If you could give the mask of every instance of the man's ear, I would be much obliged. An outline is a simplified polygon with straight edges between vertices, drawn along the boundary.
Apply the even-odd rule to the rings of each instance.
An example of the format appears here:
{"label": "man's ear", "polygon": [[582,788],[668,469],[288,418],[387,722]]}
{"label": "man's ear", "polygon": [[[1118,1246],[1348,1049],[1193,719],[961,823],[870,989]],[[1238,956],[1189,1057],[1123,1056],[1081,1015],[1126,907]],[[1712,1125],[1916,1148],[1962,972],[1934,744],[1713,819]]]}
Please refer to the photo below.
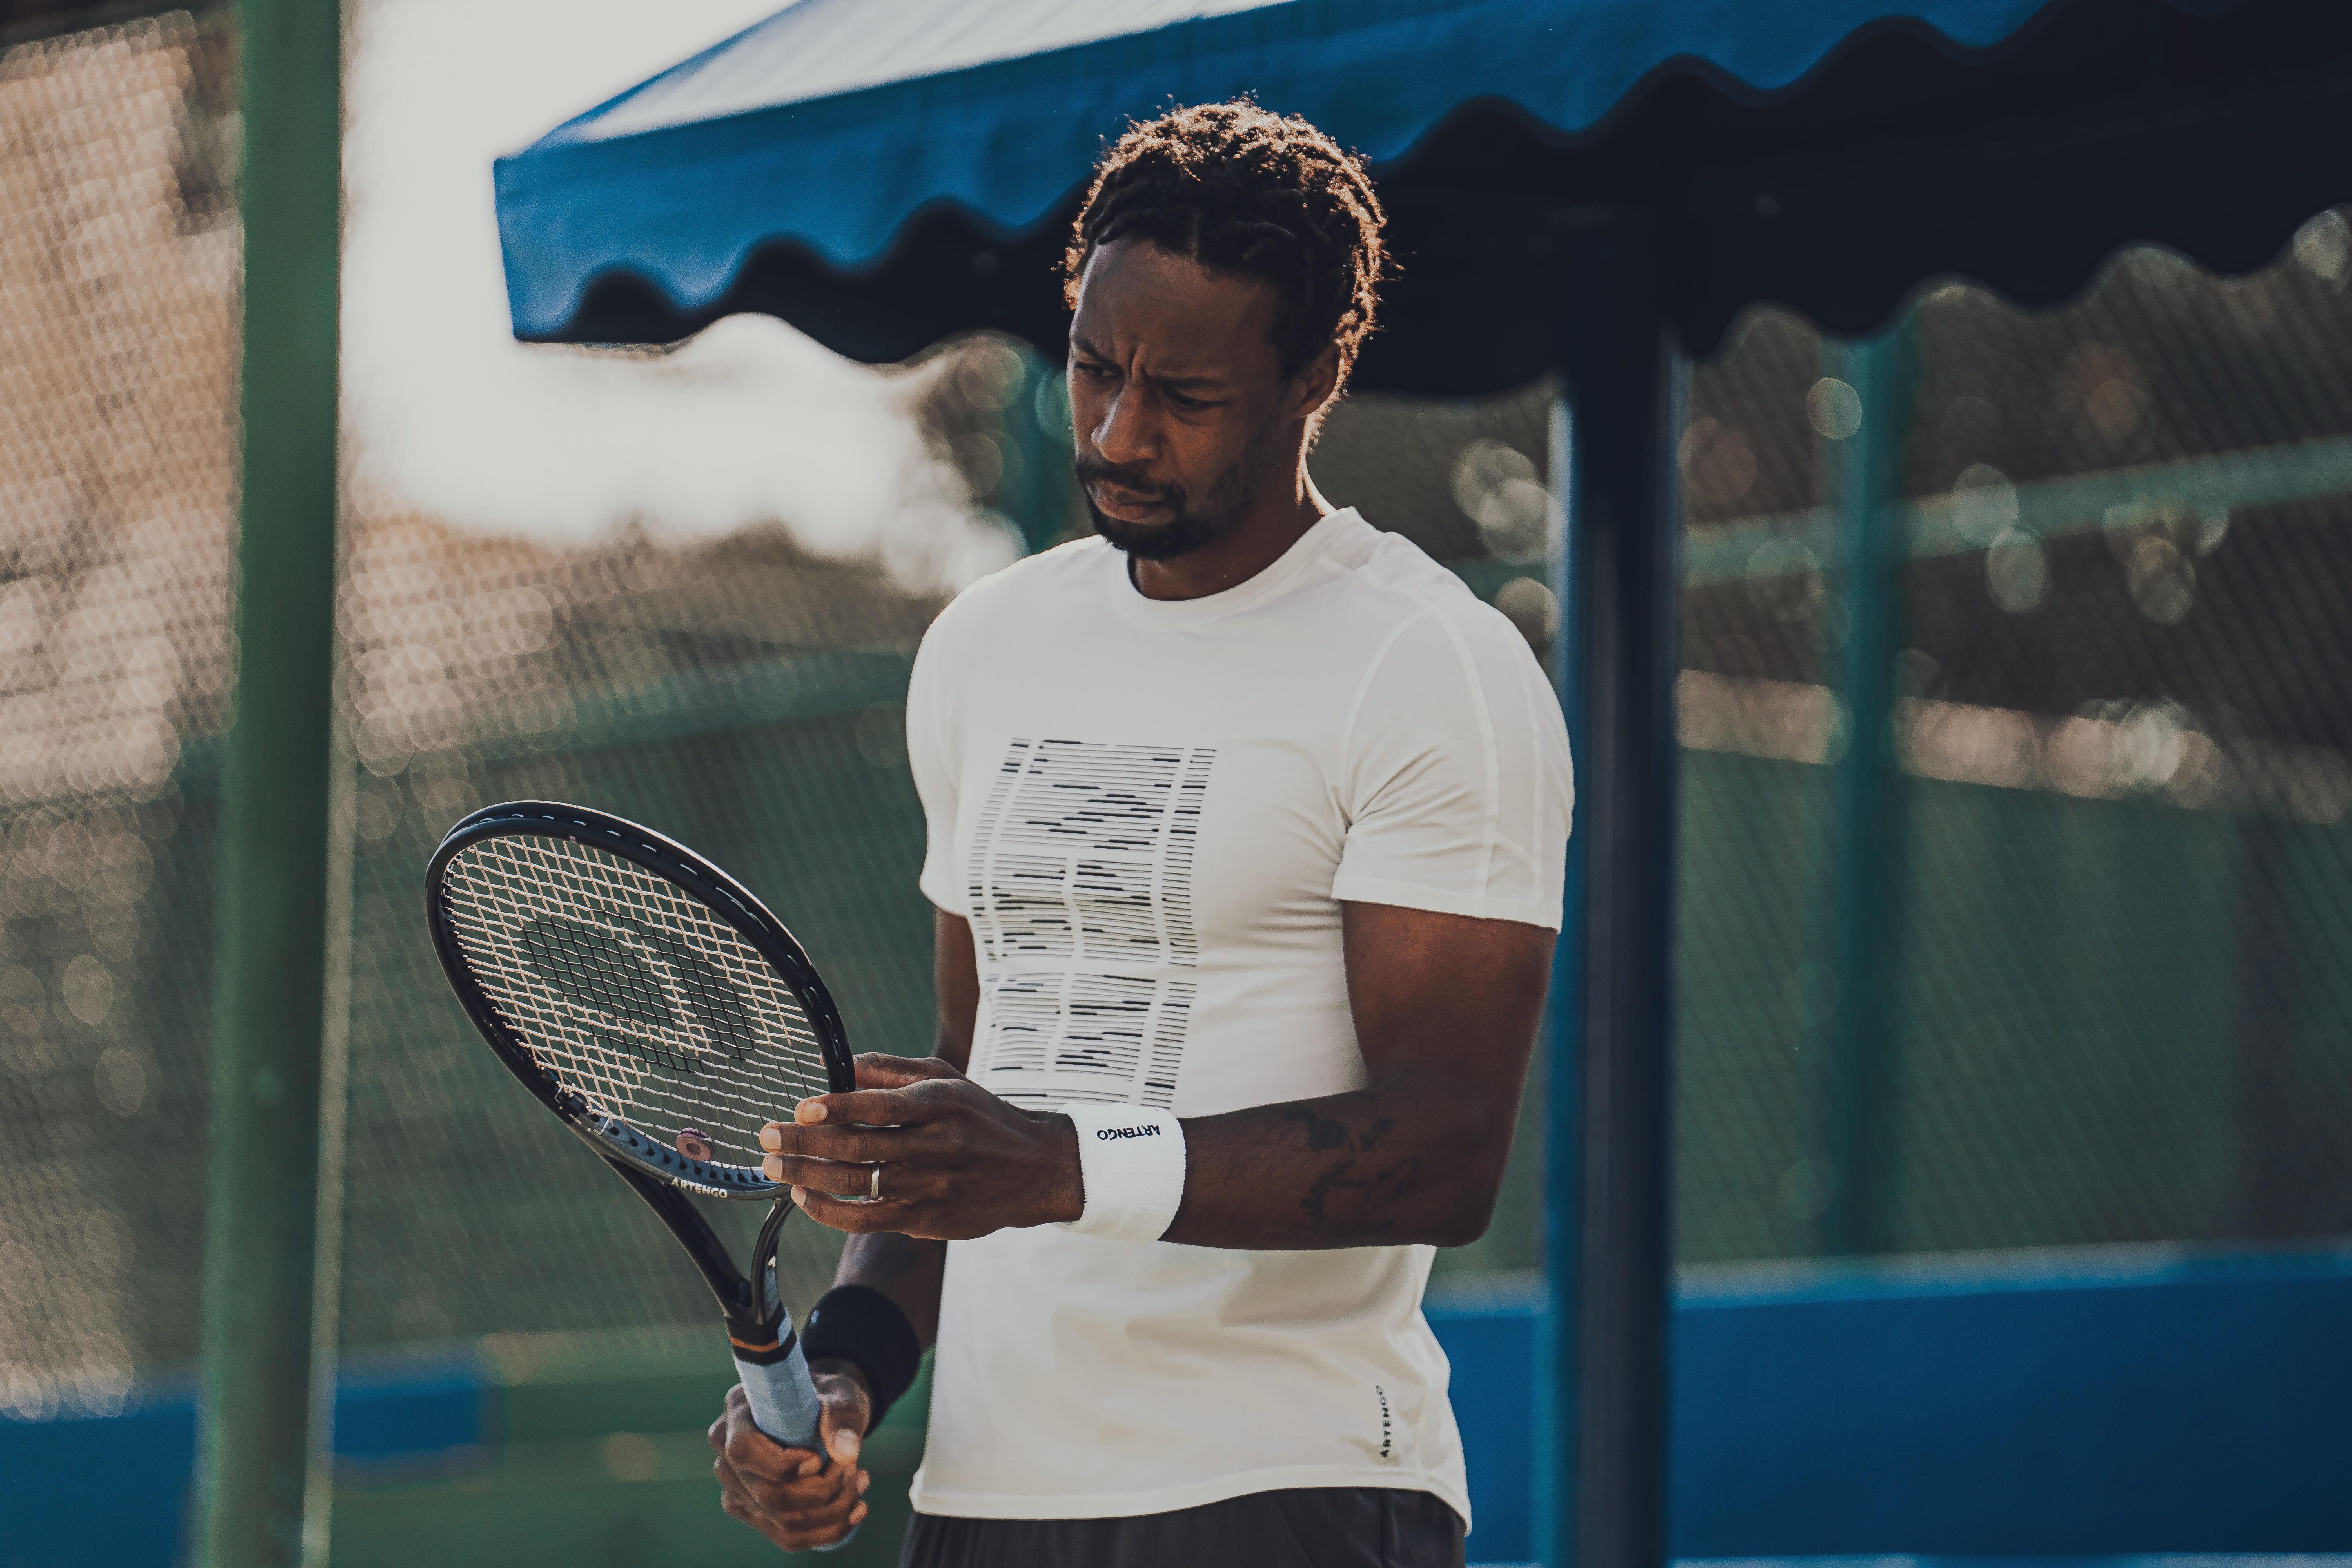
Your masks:
{"label": "man's ear", "polygon": [[1339,389],[1343,371],[1340,351],[1337,343],[1328,345],[1300,371],[1295,384],[1297,400],[1293,412],[1313,423],[1333,400]]}

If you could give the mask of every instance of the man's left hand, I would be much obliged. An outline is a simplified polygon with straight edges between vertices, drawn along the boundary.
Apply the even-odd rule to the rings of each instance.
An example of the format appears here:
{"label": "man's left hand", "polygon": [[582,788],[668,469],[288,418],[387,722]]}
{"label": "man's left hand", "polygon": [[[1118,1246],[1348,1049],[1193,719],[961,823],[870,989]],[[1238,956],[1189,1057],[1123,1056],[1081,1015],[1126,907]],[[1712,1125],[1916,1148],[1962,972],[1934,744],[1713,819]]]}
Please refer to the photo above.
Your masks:
{"label": "man's left hand", "polygon": [[855,1464],[869,1418],[870,1394],[856,1372],[814,1367],[811,1376],[824,1407],[820,1435],[823,1452],[786,1447],[756,1427],[745,1391],[739,1385],[729,1392],[723,1412],[708,1431],[723,1510],[789,1552],[834,1544],[845,1539],[867,1515],[863,1497],[872,1478]]}
{"label": "man's left hand", "polygon": [[[1084,1209],[1076,1131],[1065,1115],[1023,1111],[973,1083],[945,1060],[867,1054],[856,1058],[857,1090],[802,1100],[792,1121],[769,1123],[760,1134],[768,1179],[792,1184],[794,1203],[817,1222],[845,1232],[890,1232],[919,1237],[964,1240],[1003,1229],[1077,1219]],[[875,1167],[880,1166],[879,1201],[866,1201],[876,1188]]]}

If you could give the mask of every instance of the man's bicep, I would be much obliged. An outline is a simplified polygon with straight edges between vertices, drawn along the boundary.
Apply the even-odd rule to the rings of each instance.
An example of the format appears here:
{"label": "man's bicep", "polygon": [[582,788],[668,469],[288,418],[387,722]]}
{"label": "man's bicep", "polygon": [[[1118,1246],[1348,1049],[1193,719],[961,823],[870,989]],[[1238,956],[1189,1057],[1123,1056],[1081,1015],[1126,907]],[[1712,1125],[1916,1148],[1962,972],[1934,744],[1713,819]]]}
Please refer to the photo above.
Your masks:
{"label": "man's bicep", "polygon": [[969,922],[961,917],[935,908],[935,985],[939,1030],[934,1052],[962,1072],[968,1069],[975,1024],[979,990],[975,948]]}
{"label": "man's bicep", "polygon": [[1466,1087],[1490,1082],[1516,1097],[1536,1032],[1549,978],[1556,933],[1543,926],[1510,920],[1483,919],[1397,905],[1347,901],[1342,904],[1348,988],[1356,1032],[1372,1082],[1417,1068],[1432,1068]]}

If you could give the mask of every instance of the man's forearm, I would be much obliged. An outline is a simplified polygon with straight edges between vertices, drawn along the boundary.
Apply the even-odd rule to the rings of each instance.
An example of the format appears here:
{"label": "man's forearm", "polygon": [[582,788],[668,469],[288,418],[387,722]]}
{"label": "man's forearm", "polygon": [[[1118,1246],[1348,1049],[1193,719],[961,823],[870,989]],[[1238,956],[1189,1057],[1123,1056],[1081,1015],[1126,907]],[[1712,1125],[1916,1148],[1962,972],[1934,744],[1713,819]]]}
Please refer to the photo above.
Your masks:
{"label": "man's forearm", "polygon": [[1164,1239],[1195,1246],[1259,1249],[1313,1249],[1412,1243],[1459,1246],[1484,1233],[1500,1182],[1517,1111],[1516,1095],[1465,1097],[1408,1073],[1361,1090],[1184,1121],[1187,1175],[1183,1201]]}
{"label": "man's forearm", "polygon": [[1198,1246],[1287,1250],[1404,1244],[1462,1245],[1485,1233],[1502,1179],[1549,972],[1554,938],[1539,926],[1349,901],[1342,905],[1350,1008],[1369,1081],[1361,1090],[1186,1121],[1187,1179],[1183,1201],[1166,1239]]}
{"label": "man's forearm", "polygon": [[[1165,1239],[1202,1247],[1276,1250],[1411,1244],[1463,1245],[1485,1232],[1507,1156],[1526,1056],[1524,1049],[1491,1055],[1484,1072],[1415,1067],[1394,1070],[1363,1089],[1183,1121],[1187,1173],[1182,1201]],[[794,1185],[794,1198],[814,1219],[857,1237],[845,1255],[841,1279],[869,1284],[900,1300],[927,1340],[934,1333],[945,1243],[908,1241],[908,1236],[968,1237],[1080,1218],[1085,1207],[1081,1154],[1068,1116],[1016,1110],[940,1063],[863,1057],[860,1074],[898,1080],[898,1087],[816,1097],[797,1109],[795,1121],[762,1129],[766,1174]],[[860,1202],[873,1163],[887,1168],[883,1203]]]}
{"label": "man's forearm", "polygon": [[859,1284],[886,1295],[904,1311],[926,1349],[936,1341],[947,1243],[885,1232],[849,1236],[836,1272],[835,1285]]}

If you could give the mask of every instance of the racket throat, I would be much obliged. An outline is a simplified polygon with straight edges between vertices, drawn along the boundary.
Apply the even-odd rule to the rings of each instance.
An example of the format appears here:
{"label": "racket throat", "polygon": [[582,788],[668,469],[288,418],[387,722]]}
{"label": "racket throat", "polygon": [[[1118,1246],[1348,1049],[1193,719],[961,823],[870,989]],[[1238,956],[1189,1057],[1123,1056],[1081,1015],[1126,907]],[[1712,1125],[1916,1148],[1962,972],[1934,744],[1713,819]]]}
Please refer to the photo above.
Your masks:
{"label": "racket throat", "polygon": [[731,1308],[722,1300],[722,1310],[737,1357],[751,1365],[772,1365],[791,1355],[795,1342],[795,1331],[782,1304],[777,1278],[776,1255],[780,1233],[793,1208],[788,1200],[778,1200],[766,1217],[753,1248],[750,1276],[743,1283],[742,1300]]}

